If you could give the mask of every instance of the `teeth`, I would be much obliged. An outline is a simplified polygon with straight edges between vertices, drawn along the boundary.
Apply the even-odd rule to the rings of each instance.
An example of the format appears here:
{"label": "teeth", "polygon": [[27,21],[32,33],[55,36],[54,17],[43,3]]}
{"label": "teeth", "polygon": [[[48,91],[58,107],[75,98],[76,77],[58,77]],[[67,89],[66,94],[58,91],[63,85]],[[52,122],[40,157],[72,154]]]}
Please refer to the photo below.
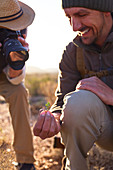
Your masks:
{"label": "teeth", "polygon": [[89,31],[89,29],[85,30],[83,32],[79,31],[78,30],[78,35],[81,36]]}
{"label": "teeth", "polygon": [[84,31],[81,33],[84,34],[89,31],[88,30],[88,29]]}

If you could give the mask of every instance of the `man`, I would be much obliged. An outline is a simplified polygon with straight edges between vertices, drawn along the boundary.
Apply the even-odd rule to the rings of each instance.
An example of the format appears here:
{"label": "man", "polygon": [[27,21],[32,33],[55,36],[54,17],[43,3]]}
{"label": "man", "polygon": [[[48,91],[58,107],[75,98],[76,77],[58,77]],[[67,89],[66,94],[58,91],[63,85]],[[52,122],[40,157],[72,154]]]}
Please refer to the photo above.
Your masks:
{"label": "man", "polygon": [[[28,52],[29,48],[27,43],[24,38],[26,38],[26,33],[22,32],[27,30],[25,29],[33,22],[35,14],[33,10],[30,7],[23,3],[16,0],[0,0],[0,94],[4,97],[6,101],[9,105],[9,109],[12,120],[12,123],[14,131],[14,140],[13,145],[16,155],[16,157],[18,164],[17,168],[21,170],[35,170],[34,163],[35,160],[33,154],[34,151],[33,146],[32,134],[29,122],[29,115],[30,113],[28,99],[28,92],[25,88],[23,80],[25,76],[25,62],[28,58]],[[19,30],[23,35],[18,36]]]}
{"label": "man", "polygon": [[[56,134],[60,131],[60,120],[62,119],[61,133],[62,137],[62,141],[65,145],[65,153],[67,157],[66,162],[66,169],[77,170],[87,170],[88,168],[86,163],[86,159],[88,151],[89,151],[95,142],[101,147],[109,151],[113,151],[113,108],[112,110],[113,102],[113,56],[112,58],[113,50],[113,21],[112,17],[113,7],[113,0],[62,0],[62,5],[64,9],[66,15],[69,19],[71,25],[74,31],[78,33],[76,38],[68,45],[64,51],[59,67],[59,80],[56,96],[57,94],[57,98],[55,103],[49,111],[43,111],[40,115],[34,128],[34,134],[41,137],[43,139],[50,137]],[[84,58],[86,74],[82,78],[77,62],[77,53],[78,49],[80,49]]]}

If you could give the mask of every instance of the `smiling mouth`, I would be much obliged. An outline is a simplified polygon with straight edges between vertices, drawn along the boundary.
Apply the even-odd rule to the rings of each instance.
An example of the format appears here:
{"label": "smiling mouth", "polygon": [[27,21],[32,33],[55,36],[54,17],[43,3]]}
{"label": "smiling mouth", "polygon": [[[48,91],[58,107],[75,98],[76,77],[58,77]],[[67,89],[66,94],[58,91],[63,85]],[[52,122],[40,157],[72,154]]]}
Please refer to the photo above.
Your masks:
{"label": "smiling mouth", "polygon": [[87,29],[83,31],[78,31],[78,36],[82,36],[86,33],[89,32],[89,29]]}

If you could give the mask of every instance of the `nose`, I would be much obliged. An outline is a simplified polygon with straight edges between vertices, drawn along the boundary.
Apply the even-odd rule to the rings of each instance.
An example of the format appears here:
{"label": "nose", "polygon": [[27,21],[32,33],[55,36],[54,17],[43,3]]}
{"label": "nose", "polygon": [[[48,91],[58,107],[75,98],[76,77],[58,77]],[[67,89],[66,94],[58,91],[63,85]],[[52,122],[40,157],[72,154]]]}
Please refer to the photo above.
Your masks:
{"label": "nose", "polygon": [[82,24],[79,18],[78,17],[74,17],[74,15],[71,19],[71,24],[73,31],[78,31],[82,28]]}

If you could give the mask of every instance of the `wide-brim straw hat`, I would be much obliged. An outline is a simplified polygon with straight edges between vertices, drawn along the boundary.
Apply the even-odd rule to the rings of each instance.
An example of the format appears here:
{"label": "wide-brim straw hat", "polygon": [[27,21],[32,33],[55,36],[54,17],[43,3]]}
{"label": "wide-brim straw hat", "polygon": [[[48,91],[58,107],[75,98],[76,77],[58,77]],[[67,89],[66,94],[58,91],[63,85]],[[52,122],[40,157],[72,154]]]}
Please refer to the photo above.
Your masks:
{"label": "wide-brim straw hat", "polygon": [[35,15],[35,13],[33,9],[27,5],[17,0],[0,0],[0,27],[10,29],[15,31],[24,29],[28,27],[30,25],[31,25],[34,19]]}

